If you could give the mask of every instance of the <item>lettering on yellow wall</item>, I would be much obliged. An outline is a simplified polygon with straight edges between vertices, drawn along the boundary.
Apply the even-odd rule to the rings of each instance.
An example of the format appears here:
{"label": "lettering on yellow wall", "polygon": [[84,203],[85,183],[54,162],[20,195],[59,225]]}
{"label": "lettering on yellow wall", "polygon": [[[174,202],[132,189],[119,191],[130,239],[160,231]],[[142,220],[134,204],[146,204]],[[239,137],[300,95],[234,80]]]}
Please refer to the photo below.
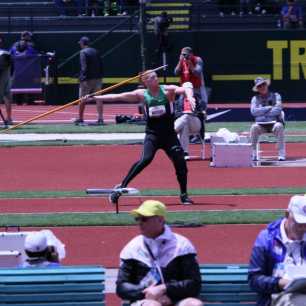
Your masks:
{"label": "lettering on yellow wall", "polygon": [[291,80],[300,80],[301,78],[301,72],[302,74],[302,78],[305,79],[306,75],[306,40],[294,40],[290,41],[290,72]]}
{"label": "lettering on yellow wall", "polygon": [[[283,70],[285,65],[290,65],[290,79],[295,80],[306,79],[306,40],[289,40],[291,41],[283,40],[275,40],[271,41],[267,41],[267,49],[272,49],[272,55],[273,69],[272,75],[274,80],[284,80]],[[284,50],[289,49],[290,53],[290,63],[284,63]]]}
{"label": "lettering on yellow wall", "polygon": [[267,48],[272,50],[273,71],[272,75],[274,80],[282,80],[283,78],[283,50],[288,48],[288,41],[284,40],[275,40],[273,41],[267,41]]}

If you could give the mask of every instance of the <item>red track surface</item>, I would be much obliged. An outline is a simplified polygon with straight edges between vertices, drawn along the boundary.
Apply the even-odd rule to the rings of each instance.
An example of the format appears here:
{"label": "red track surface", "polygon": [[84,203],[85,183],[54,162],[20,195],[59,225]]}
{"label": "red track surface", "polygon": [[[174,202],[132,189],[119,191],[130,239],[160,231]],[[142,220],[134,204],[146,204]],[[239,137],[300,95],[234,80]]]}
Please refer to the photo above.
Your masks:
{"label": "red track surface", "polygon": [[[62,147],[27,147],[1,148],[1,160],[2,168],[0,173],[1,191],[34,190],[84,190],[89,187],[108,187],[118,183],[134,161],[139,157],[141,146],[121,146],[84,146]],[[306,183],[306,168],[223,168],[217,169],[208,167],[208,162],[196,161],[189,163],[189,187],[194,188],[222,188],[287,187],[304,187]],[[66,242],[68,251],[68,263],[91,263],[100,261],[109,266],[117,264],[117,255],[123,244],[135,234],[136,228],[125,228],[123,232],[121,227],[111,228],[87,228],[55,228],[56,233]],[[200,262],[247,262],[250,247],[260,226],[229,226],[216,226],[192,229],[179,229],[185,234],[190,236],[199,248]],[[1,212],[76,211],[99,211],[113,209],[102,199],[94,199],[40,200],[0,200]],[[202,209],[269,208],[285,208],[289,198],[285,196],[247,197],[237,197],[200,197],[195,199],[199,204],[187,208],[177,204],[177,198],[164,198],[171,210],[184,209]],[[158,154],[153,163],[136,178],[132,185],[141,189],[146,188],[177,188],[177,183],[172,166],[165,155]],[[288,150],[290,155],[305,156],[306,144],[290,144]],[[122,208],[129,211],[140,199],[125,198],[122,202]],[[233,236],[233,247],[226,249],[225,245]],[[111,244],[113,249],[106,253]]]}
{"label": "red track surface", "polygon": [[[23,106],[13,105],[13,117],[15,121],[20,122],[25,121],[35,116],[40,115],[46,112],[59,106],[60,105],[49,106],[51,105],[29,105]],[[132,115],[138,113],[137,104],[104,104],[104,120],[107,122],[114,122],[116,115],[121,114],[128,115]],[[55,112],[56,113],[50,115],[33,122],[38,123],[42,122],[46,123],[59,122],[71,122],[78,117],[78,106],[70,106],[63,110]],[[209,104],[209,109],[219,110],[233,108],[248,108],[251,106],[248,104],[238,104]],[[96,105],[87,105],[85,113],[85,120],[96,120],[97,116]],[[302,108],[306,107],[306,103],[284,103],[284,107],[297,108]]]}
{"label": "red track surface", "polygon": [[[14,120],[18,121],[24,121],[29,119],[37,115],[39,115],[59,106],[57,105],[52,106],[48,105],[31,105],[23,106],[13,105],[13,114]],[[138,112],[137,108],[137,104],[104,104],[104,118],[108,121],[114,121],[115,115],[120,114],[131,115]],[[64,120],[68,122],[77,117],[78,115],[78,106],[72,106],[62,110],[54,113],[46,117],[41,119],[48,122],[56,121],[60,121]],[[249,108],[249,104],[209,104],[209,108],[217,110],[217,109],[240,108]],[[97,117],[96,105],[87,105],[85,113],[85,120],[95,120]],[[285,103],[284,106],[288,108],[306,108],[306,103]]]}
{"label": "red track surface", "polygon": [[[83,190],[87,188],[100,187],[105,188],[110,187],[120,182],[134,161],[140,157],[142,145],[106,146],[100,146],[39,147],[23,147],[1,148],[1,170],[0,175],[1,191],[34,190]],[[306,168],[212,168],[208,166],[208,161],[194,161],[188,163],[189,173],[189,188],[245,188],[268,187],[306,187]],[[130,184],[141,189],[148,188],[178,188],[172,165],[164,153],[160,152],[149,167],[148,167]],[[288,144],[288,155],[298,157],[306,156],[306,144]]]}
{"label": "red track surface", "polygon": [[[32,105],[30,106],[13,106],[13,117],[15,121],[25,121],[35,116],[40,115],[50,110],[54,109],[58,107],[58,105],[50,106],[43,106]],[[115,115],[120,114],[131,115],[138,112],[136,104],[129,104],[131,105],[123,104],[106,104],[104,107],[104,119],[107,121],[114,121]],[[63,121],[72,122],[72,120],[78,117],[78,106],[72,106],[65,109],[56,112],[41,119],[39,119],[50,123],[56,121],[60,122]],[[93,120],[97,119],[97,113],[95,105],[88,105],[86,108],[84,120]]]}
{"label": "red track surface", "polygon": [[[287,208],[288,203],[290,196],[274,196],[196,196],[192,197],[195,202],[193,206],[183,205],[179,203],[178,197],[154,197],[154,199],[158,199],[162,201],[166,204],[169,211],[190,211],[225,210],[269,209],[283,209]],[[106,197],[101,198],[78,198],[56,199],[0,199],[0,213],[38,213],[61,212],[114,212],[116,207],[109,203]],[[144,197],[134,198],[122,197],[120,200],[120,211],[129,211],[137,207],[144,200],[151,197]]]}
{"label": "red track surface", "polygon": [[[97,146],[1,148],[0,191],[61,190],[84,190],[90,187],[110,187],[121,181],[133,162],[139,158],[142,146]],[[306,168],[210,168],[207,161],[195,161],[189,163],[189,188],[248,188],[271,187],[306,187]],[[101,264],[108,267],[117,267],[119,263],[118,258],[121,249],[138,231],[136,227],[59,227],[51,229],[66,245],[68,255],[63,264]],[[263,225],[221,225],[192,228],[175,228],[175,231],[183,234],[192,240],[198,251],[199,263],[247,263],[253,242]],[[189,207],[177,204],[177,197],[163,198],[170,210],[247,209],[286,208],[289,196],[207,196],[205,197],[195,197],[196,205]],[[47,199],[25,200],[0,200],[0,212],[25,212],[108,211],[114,209],[104,199],[91,198],[89,199]],[[134,180],[131,185],[140,188],[178,188],[173,168],[165,155],[159,153],[151,165]],[[14,120],[23,121],[48,110],[50,107],[29,106],[31,107],[14,107]],[[107,120],[113,120],[116,113],[132,114],[137,111],[136,105],[105,105],[105,115]],[[46,120],[70,120],[77,117],[77,107],[72,107],[47,117]],[[306,144],[288,144],[288,155],[293,158],[306,157]],[[121,209],[129,210],[139,204],[140,198],[127,198],[121,199]],[[87,109],[85,119],[96,120],[96,110],[91,104]],[[119,302],[112,299],[109,305],[116,306]],[[219,104],[215,108],[222,108]]]}
{"label": "red track surface", "polygon": [[[119,182],[128,170],[132,163],[139,158],[142,146],[138,145],[130,146],[121,146],[84,146],[62,147],[25,147],[1,148],[1,170],[0,175],[1,191],[58,190],[84,190],[89,187],[109,187]],[[59,227],[51,229],[66,245],[67,257],[62,264],[101,264],[107,267],[117,267],[119,263],[118,257],[121,249],[130,239],[138,233],[137,227]],[[306,182],[306,168],[222,168],[218,169],[209,167],[207,161],[188,162],[190,188],[233,188],[276,187],[304,187]],[[222,225],[218,226],[206,226],[194,228],[175,228],[175,230],[191,239],[198,251],[198,258],[200,263],[247,263],[254,240],[263,225]],[[53,199],[21,200],[0,200],[0,212],[46,212],[69,211],[108,211],[114,209],[103,199],[92,198],[88,199]],[[177,204],[177,198],[163,198],[170,210],[193,209],[201,210],[216,209],[286,208],[288,201],[288,196],[262,196],[258,197],[228,196],[217,197],[213,196],[195,197],[197,204],[191,207],[187,207]],[[146,188],[178,188],[172,165],[164,154],[159,153],[152,164],[137,177],[132,185],[141,189]],[[289,144],[288,151],[290,156],[302,157],[306,155],[306,144]],[[121,208],[125,210],[129,210],[139,204],[139,198],[123,198]],[[109,294],[107,298],[108,305],[117,306],[119,301]],[[232,247],[227,247],[229,242]]]}
{"label": "red track surface", "polygon": [[[119,182],[132,163],[139,157],[141,146],[121,146],[96,146],[1,148],[2,169],[0,173],[1,191],[28,190],[84,190],[89,187],[109,187]],[[189,186],[193,188],[199,187],[214,188],[279,187],[305,186],[306,180],[306,174],[304,168],[267,168],[217,169],[208,167],[208,162],[197,161],[189,163]],[[67,244],[68,256],[66,263],[76,264],[87,263],[102,263],[107,266],[116,266],[118,262],[117,254],[122,247],[137,231],[135,227],[123,228],[77,227],[75,228],[54,228],[55,233]],[[191,238],[199,249],[199,257],[201,262],[246,262],[254,239],[261,226],[241,226],[228,225],[224,226],[210,226],[199,228],[190,228],[178,229],[183,233]],[[1,212],[86,211],[104,211],[114,209],[102,199],[93,199],[23,200],[0,200]],[[177,198],[165,198],[170,210],[187,209],[224,209],[255,208],[285,208],[288,201],[288,196],[244,197],[212,197],[196,197],[198,204],[187,208],[177,204]],[[140,188],[178,188],[171,164],[163,154],[158,154],[154,162],[135,179],[133,186]],[[306,144],[291,144],[288,151],[295,155],[304,154],[306,150]],[[127,211],[139,203],[139,199],[131,198],[125,198],[121,207]],[[231,240],[231,248],[224,247]]]}
{"label": "red track surface", "polygon": [[[124,245],[133,237],[138,234],[138,228],[133,225],[128,227],[57,227],[52,229],[56,236],[66,244],[67,256],[63,263],[66,264],[101,264],[107,267],[118,267],[119,263],[119,254]],[[244,263],[248,262],[251,249],[254,241],[259,231],[264,226],[260,225],[223,225],[221,226],[205,226],[194,228],[174,228],[174,231],[182,234],[190,239],[198,250],[198,258],[200,263]],[[33,230],[30,228],[24,228],[23,230]],[[225,247],[229,242],[231,247]],[[243,242],[243,248],[240,246]]]}

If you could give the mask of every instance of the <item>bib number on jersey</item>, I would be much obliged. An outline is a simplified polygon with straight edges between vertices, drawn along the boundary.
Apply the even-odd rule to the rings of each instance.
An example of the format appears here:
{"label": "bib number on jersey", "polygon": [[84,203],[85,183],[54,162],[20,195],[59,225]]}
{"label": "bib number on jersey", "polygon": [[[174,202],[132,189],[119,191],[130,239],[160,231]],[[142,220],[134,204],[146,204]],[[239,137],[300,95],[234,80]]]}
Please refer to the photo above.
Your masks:
{"label": "bib number on jersey", "polygon": [[160,117],[164,115],[165,113],[166,115],[166,109],[164,105],[160,105],[158,106],[153,106],[149,107],[149,116],[153,118]]}

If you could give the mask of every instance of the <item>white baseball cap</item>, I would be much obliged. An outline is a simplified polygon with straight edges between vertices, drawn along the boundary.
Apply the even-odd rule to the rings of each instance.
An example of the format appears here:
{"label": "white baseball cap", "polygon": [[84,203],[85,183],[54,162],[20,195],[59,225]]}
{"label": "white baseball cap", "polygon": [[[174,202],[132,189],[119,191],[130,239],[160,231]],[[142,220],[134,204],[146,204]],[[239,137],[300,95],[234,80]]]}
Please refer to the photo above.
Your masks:
{"label": "white baseball cap", "polygon": [[294,219],[297,223],[304,224],[306,224],[306,196],[297,195],[293,195],[295,196],[291,197],[288,207],[288,211],[291,212],[292,212]]}
{"label": "white baseball cap", "polygon": [[39,232],[32,232],[30,233],[26,236],[24,246],[25,250],[29,251],[30,252],[40,252],[44,251],[48,247],[46,235],[41,231],[37,231]]}

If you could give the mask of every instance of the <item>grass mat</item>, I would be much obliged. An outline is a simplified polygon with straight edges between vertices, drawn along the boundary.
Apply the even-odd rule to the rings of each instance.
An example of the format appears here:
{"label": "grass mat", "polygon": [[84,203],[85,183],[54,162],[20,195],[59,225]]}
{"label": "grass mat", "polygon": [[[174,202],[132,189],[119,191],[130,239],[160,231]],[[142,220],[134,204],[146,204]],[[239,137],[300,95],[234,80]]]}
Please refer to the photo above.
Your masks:
{"label": "grass mat", "polygon": [[[272,195],[300,194],[304,194],[306,190],[306,187],[291,187],[289,188],[248,188],[234,189],[236,188],[228,189],[189,189],[189,195],[196,195],[200,196],[211,195]],[[83,197],[88,197],[85,191],[34,191],[18,191],[6,192],[4,191],[0,192],[0,199],[15,199],[22,198],[26,199],[43,198],[60,198]],[[175,189],[143,189],[140,193],[141,196],[176,196],[179,194],[179,190]]]}
{"label": "grass mat", "polygon": [[[145,127],[144,125],[130,124],[110,124],[102,126],[76,126],[72,124],[29,124],[12,130],[6,133],[42,133],[40,134],[49,133],[137,133],[144,132]],[[226,128],[233,132],[240,132],[249,130],[252,122],[206,122],[206,132],[214,132],[221,128],[227,127]],[[298,121],[290,121],[286,123],[286,131],[306,131],[306,127],[304,122]]]}
{"label": "grass mat", "polygon": [[[41,227],[48,226],[111,226],[135,225],[135,221],[131,215],[127,213],[121,213],[117,214],[113,213],[101,213],[96,212],[92,213],[68,213],[36,214],[0,214],[0,226],[37,226]],[[284,215],[284,212],[280,210],[274,211],[244,211],[216,212],[212,211],[206,212],[169,212],[167,216],[167,222],[173,225],[190,227],[193,226],[198,226],[218,224],[266,224]]]}

